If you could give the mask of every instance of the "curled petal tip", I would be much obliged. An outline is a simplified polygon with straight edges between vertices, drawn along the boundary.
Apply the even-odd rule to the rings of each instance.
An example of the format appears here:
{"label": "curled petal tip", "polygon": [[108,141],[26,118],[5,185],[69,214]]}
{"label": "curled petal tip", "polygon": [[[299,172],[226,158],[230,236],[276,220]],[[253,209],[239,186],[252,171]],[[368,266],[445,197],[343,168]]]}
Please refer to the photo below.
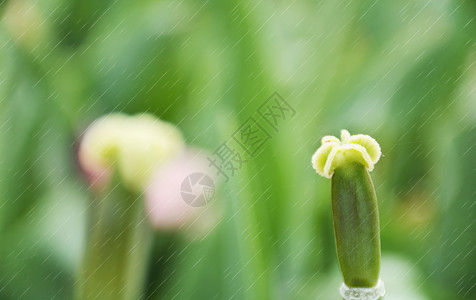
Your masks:
{"label": "curled petal tip", "polygon": [[345,130],[347,129],[342,129],[341,132],[341,142],[343,143],[347,143],[351,135],[350,135],[349,131]]}
{"label": "curled petal tip", "polygon": [[312,164],[317,173],[325,177],[331,177],[326,175],[325,170],[326,163],[331,151],[335,148],[338,144],[334,142],[329,142],[324,144],[316,151],[312,157]]}
{"label": "curled petal tip", "polygon": [[333,136],[324,136],[321,140],[321,144],[324,145],[326,143],[332,142],[336,143],[340,143],[340,141],[337,137]]}
{"label": "curled petal tip", "polygon": [[377,163],[381,156],[381,149],[379,145],[376,140],[369,136],[368,135],[358,134],[359,135],[354,135],[350,137],[349,142],[361,145],[365,148],[371,159],[374,164]]}

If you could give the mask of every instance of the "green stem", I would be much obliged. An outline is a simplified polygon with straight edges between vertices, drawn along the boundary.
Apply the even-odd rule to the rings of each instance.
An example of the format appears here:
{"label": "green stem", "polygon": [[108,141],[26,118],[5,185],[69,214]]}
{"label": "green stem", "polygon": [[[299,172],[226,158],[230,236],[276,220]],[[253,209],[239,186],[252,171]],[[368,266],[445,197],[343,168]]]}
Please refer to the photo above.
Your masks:
{"label": "green stem", "polygon": [[358,163],[350,163],[336,169],[332,177],[332,205],[338,258],[345,284],[349,287],[372,287],[376,285],[379,277],[380,265],[380,244],[378,210],[375,191],[370,177],[365,167]]}
{"label": "green stem", "polygon": [[145,271],[150,243],[151,234],[145,221],[144,206],[141,198],[129,192],[120,186],[116,186],[116,188],[106,191],[92,200],[89,208],[90,216],[85,255],[77,288],[76,299],[81,300],[90,299],[119,300],[140,299],[144,287]]}

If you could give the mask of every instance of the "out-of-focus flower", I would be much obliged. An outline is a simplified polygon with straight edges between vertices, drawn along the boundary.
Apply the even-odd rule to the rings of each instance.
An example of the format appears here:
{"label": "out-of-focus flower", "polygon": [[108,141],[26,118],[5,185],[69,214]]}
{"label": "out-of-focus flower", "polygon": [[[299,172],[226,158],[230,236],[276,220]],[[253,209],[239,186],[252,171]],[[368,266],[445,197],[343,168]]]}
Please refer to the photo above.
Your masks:
{"label": "out-of-focus flower", "polygon": [[[36,48],[43,48],[51,38],[51,31],[49,27],[48,18],[41,15],[37,2],[23,0],[7,1],[4,13],[3,14],[3,23],[6,28],[14,40],[20,45],[25,47],[31,51],[37,51]],[[40,43],[42,46],[39,47]]]}
{"label": "out-of-focus flower", "polygon": [[159,120],[152,115],[146,114],[131,116],[119,113],[114,113],[100,118],[91,124],[84,133],[79,148],[79,161],[82,168],[86,173],[92,186],[104,186],[109,180],[112,171],[117,171],[125,186],[134,191],[139,192],[144,190],[152,175],[155,170],[180,154],[184,148],[184,143],[181,133],[175,126]]}
{"label": "out-of-focus flower", "polygon": [[168,230],[179,229],[187,226],[201,232],[205,231],[216,221],[216,217],[207,203],[213,198],[215,185],[214,183],[215,177],[213,170],[210,168],[204,152],[197,150],[187,150],[184,154],[160,168],[150,182],[146,192],[146,209],[148,218],[153,227],[157,229]]}

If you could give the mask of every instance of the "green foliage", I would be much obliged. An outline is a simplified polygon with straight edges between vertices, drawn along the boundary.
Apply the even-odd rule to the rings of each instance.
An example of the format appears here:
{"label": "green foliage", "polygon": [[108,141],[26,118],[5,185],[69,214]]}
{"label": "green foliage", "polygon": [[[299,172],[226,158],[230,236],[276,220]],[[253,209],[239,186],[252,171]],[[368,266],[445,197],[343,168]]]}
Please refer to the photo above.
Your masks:
{"label": "green foliage", "polygon": [[333,234],[329,182],[315,175],[309,160],[320,144],[319,138],[346,128],[353,133],[366,133],[378,139],[384,155],[372,174],[380,211],[382,255],[382,277],[388,288],[388,299],[474,299],[476,295],[475,223],[476,121],[476,28],[474,3],[454,1],[283,1],[172,1],[10,0],[0,2],[0,153],[0,299],[71,299],[79,271],[87,225],[85,211],[91,197],[76,165],[76,144],[81,133],[93,119],[117,110],[128,113],[149,112],[180,127],[188,144],[214,150],[231,136],[249,116],[260,120],[256,111],[273,92],[278,92],[296,111],[295,117],[281,121],[276,131],[267,124],[263,125],[272,137],[254,157],[245,156],[248,162],[227,182],[222,183],[211,205],[218,206],[220,223],[209,233],[198,238],[182,233],[156,233],[145,290],[152,299],[338,299],[337,289],[341,282]]}

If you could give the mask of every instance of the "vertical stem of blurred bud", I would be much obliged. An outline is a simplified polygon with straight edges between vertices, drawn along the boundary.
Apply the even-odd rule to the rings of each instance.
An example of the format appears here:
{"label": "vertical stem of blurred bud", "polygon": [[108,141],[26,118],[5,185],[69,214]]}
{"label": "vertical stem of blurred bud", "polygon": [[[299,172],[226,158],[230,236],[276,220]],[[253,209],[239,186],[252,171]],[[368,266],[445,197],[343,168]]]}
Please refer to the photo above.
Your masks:
{"label": "vertical stem of blurred bud", "polygon": [[139,196],[128,191],[119,184],[107,189],[98,196],[92,199],[89,209],[90,215],[85,255],[77,288],[77,300],[91,299],[118,300],[140,299],[144,288],[145,274],[150,243],[151,232],[147,225],[142,200]]}

